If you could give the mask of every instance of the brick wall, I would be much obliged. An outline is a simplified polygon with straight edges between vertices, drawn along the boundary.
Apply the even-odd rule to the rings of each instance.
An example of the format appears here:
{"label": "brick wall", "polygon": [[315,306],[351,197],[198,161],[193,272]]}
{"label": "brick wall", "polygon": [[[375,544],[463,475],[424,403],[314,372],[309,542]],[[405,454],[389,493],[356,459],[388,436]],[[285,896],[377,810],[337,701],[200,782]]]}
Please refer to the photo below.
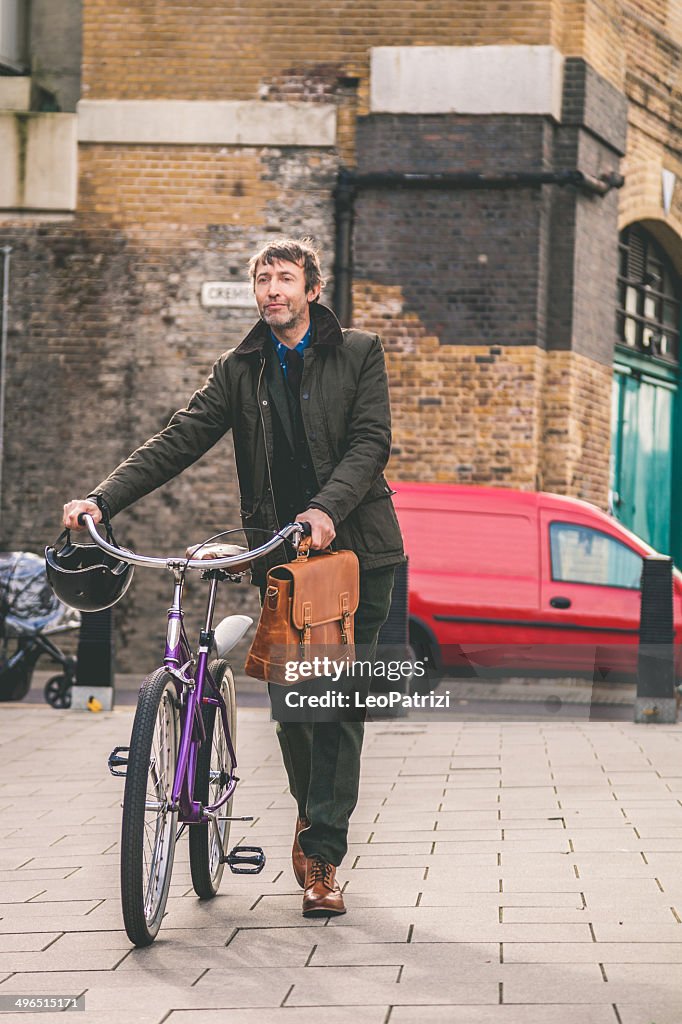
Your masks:
{"label": "brick wall", "polygon": [[667,245],[676,259],[678,270],[682,271],[676,240],[682,237],[682,186],[675,189],[671,213],[666,217],[662,207],[661,190],[661,169],[666,167],[682,179],[682,81],[679,74],[682,63],[682,6],[672,0],[648,0],[643,2],[624,4],[623,25],[625,51],[627,55],[626,91],[629,99],[628,116],[628,149],[623,165],[626,183],[621,196],[619,221],[622,227],[639,220],[652,220],[668,227],[674,238],[668,238]]}
{"label": "brick wall", "polygon": [[612,369],[576,352],[551,351],[546,354],[541,405],[541,426],[542,448],[539,460],[538,488],[588,500],[606,509],[609,480],[609,466]]}
{"label": "brick wall", "polygon": [[[205,310],[200,303],[201,284],[209,279],[245,281],[248,256],[274,231],[312,232],[328,254],[332,251],[333,213],[329,200],[336,162],[325,154],[271,149],[240,151],[184,147],[170,155],[160,147],[87,147],[82,148],[81,172],[86,210],[69,221],[0,223],[0,244],[12,244],[6,435],[0,547],[37,551],[57,536],[62,502],[88,492],[134,448],[163,426],[205,378],[218,354],[238,343],[256,319],[255,309]],[[150,553],[176,553],[219,529],[240,526],[238,492],[229,436],[180,477],[121,514],[116,524],[120,542]],[[129,596],[117,609],[118,667],[122,670],[151,669],[158,661],[170,591],[166,574],[138,569]],[[258,614],[254,590],[248,586],[230,589],[231,610]],[[187,608],[195,618],[203,606],[204,588],[195,582],[188,590]],[[226,612],[227,588],[223,588],[217,614]]]}
{"label": "brick wall", "polygon": [[[380,286],[399,282],[407,302],[443,346],[544,343],[544,324],[537,316],[538,239],[549,207],[541,189],[435,191],[389,187],[380,189],[363,189],[357,197],[354,255],[354,271],[360,279],[370,279]],[[539,170],[544,166],[546,123],[538,118],[372,115],[360,121],[358,128],[358,167],[363,172],[383,171],[442,172],[465,170],[504,171]]]}
{"label": "brick wall", "polygon": [[[607,505],[611,367],[614,349],[617,260],[617,191],[601,197],[558,186],[440,190],[362,187],[355,204],[354,323],[376,330],[385,338],[396,410],[394,476],[534,488],[551,482],[561,491]],[[372,115],[359,120],[357,138],[358,169],[362,172],[392,171],[431,172],[483,171],[487,173],[576,168],[594,176],[618,169],[625,133],[624,96],[580,59],[566,63],[563,118],[559,127],[540,117]]]}
{"label": "brick wall", "polygon": [[268,0],[238,4],[217,4],[212,0],[195,0],[190,4],[164,0],[84,0],[84,94],[89,98],[253,99],[261,95],[317,95],[334,90],[338,77],[360,76],[362,95],[366,98],[369,48],[375,46],[519,44],[548,44],[556,33],[552,17],[561,13],[551,0],[519,0],[511,5],[473,0],[416,0],[396,6],[392,0],[322,0],[313,8],[303,0],[292,0],[284,6]]}
{"label": "brick wall", "polygon": [[373,282],[355,281],[354,292],[355,323],[381,335],[386,351],[394,405],[393,450],[389,470],[394,479],[467,483],[554,491],[579,497],[607,508],[610,432],[611,368],[575,352],[542,350],[535,345],[442,346],[420,321],[399,289],[378,287]]}

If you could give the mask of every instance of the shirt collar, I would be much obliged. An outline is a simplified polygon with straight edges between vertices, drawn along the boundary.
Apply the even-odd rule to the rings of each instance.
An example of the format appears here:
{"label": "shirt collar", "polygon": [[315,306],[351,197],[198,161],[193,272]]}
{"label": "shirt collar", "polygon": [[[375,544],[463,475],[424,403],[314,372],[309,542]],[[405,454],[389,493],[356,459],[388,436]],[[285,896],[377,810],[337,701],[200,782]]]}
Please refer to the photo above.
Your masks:
{"label": "shirt collar", "polygon": [[[344,338],[343,332],[338,320],[330,308],[318,302],[312,302],[309,307],[310,316],[313,327],[313,335],[311,339],[311,348],[322,347],[335,347],[343,344]],[[249,355],[255,352],[262,352],[264,345],[272,344],[270,329],[263,319],[259,319],[244,338],[234,351],[235,355]]]}
{"label": "shirt collar", "polygon": [[[290,350],[288,346],[278,340],[271,329],[271,338],[276,350],[280,363],[284,365],[286,360],[286,353]],[[294,351],[299,353],[303,357],[305,350],[310,346],[312,337],[312,321],[300,342],[294,347]]]}

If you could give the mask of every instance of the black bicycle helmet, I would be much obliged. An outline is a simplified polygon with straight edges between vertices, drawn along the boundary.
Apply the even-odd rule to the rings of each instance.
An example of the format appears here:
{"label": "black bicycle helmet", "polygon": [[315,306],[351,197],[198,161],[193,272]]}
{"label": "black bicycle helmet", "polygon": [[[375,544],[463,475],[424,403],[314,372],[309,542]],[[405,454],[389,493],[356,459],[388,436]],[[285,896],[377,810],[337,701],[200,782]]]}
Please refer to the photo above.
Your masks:
{"label": "black bicycle helmet", "polygon": [[[127,591],[133,576],[133,566],[107,553],[95,545],[72,544],[69,530],[65,530],[53,545],[45,548],[45,558],[47,578],[54,592],[63,603],[82,612],[98,612],[113,606]],[[111,529],[107,523],[107,537],[110,543],[115,543]]]}

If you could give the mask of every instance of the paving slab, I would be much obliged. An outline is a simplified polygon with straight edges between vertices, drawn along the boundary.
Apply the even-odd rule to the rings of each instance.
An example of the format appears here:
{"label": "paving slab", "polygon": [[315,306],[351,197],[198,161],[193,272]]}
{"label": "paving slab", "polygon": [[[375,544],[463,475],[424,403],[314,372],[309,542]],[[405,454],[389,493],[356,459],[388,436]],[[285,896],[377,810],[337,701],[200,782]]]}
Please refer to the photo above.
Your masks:
{"label": "paving slab", "polygon": [[675,998],[668,1002],[664,1002],[656,995],[652,995],[651,999],[640,1004],[619,1002],[616,1007],[620,1024],[678,1024],[682,1018],[682,998]]}
{"label": "paving slab", "polygon": [[[212,1010],[205,1009],[190,1011],[174,1010],[166,1019],[169,1024],[197,1024],[198,1014],[201,1013],[201,1021],[207,1024],[289,1024],[295,1020],[296,1024],[320,1024],[320,1006],[298,1007],[285,1006],[280,1008],[232,1010],[228,1009]],[[385,1006],[324,1006],[324,1024],[356,1024],[360,1021],[364,1024],[384,1024],[389,1007]]]}
{"label": "paving slab", "polygon": [[[447,1021],[456,1024],[678,1024],[682,1018],[678,969],[682,961],[682,882],[678,881],[682,836],[682,728],[645,729],[626,723],[368,722],[361,796],[351,828],[349,854],[338,872],[350,912],[343,918],[305,920],[289,862],[294,811],[271,722],[258,708],[240,711],[240,784],[234,813],[255,813],[254,823],[233,823],[231,840],[263,842],[269,861],[261,876],[225,876],[218,899],[200,902],[192,891],[186,840],[178,843],[173,884],[162,931],[150,949],[133,950],[123,930],[118,892],[121,783],[105,774],[106,754],[130,733],[131,709],[87,717],[5,704],[0,744],[7,769],[0,783],[0,805],[17,814],[29,779],[42,788],[45,811],[29,823],[6,828],[0,847],[0,994],[73,984],[87,990],[88,1022],[99,1024],[118,1018],[141,1024],[230,1021],[346,1024]],[[54,775],[55,753],[74,752],[71,762]]]}
{"label": "paving slab", "polygon": [[390,1018],[391,1024],[577,1024],[615,1024],[616,1019],[611,1008],[595,1006],[581,1006],[579,1018],[573,1003],[562,1004],[556,1003],[549,1007],[530,1005],[465,1006],[444,1005],[436,1006],[395,1006]]}

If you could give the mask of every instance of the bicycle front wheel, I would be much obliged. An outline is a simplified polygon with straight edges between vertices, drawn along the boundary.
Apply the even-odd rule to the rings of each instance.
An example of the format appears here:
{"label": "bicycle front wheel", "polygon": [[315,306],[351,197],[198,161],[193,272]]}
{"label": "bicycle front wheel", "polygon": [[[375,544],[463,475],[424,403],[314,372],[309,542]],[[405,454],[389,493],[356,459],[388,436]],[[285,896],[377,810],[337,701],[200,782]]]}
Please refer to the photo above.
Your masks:
{"label": "bicycle front wheel", "polygon": [[123,807],[121,846],[121,892],[124,923],[128,936],[136,946],[148,946],[156,937],[164,914],[171,878],[176,838],[178,812],[170,807],[179,746],[180,726],[175,682],[168,672],[160,668],[145,679],[140,690],[130,743]]}
{"label": "bicycle front wheel", "polygon": [[[232,814],[232,797],[217,812],[220,820],[201,825],[190,825],[189,836],[189,850],[191,874],[194,890],[200,898],[209,899],[217,894],[225,865],[220,859],[221,851],[228,852],[230,821],[224,819]],[[213,805],[223,796],[235,767],[230,757],[222,716],[216,705],[202,705],[203,717],[206,734],[206,740],[200,748],[197,762],[194,795],[203,805]],[[213,678],[225,702],[232,746],[236,749],[236,704],[233,672],[225,660],[217,660],[209,666]]]}

